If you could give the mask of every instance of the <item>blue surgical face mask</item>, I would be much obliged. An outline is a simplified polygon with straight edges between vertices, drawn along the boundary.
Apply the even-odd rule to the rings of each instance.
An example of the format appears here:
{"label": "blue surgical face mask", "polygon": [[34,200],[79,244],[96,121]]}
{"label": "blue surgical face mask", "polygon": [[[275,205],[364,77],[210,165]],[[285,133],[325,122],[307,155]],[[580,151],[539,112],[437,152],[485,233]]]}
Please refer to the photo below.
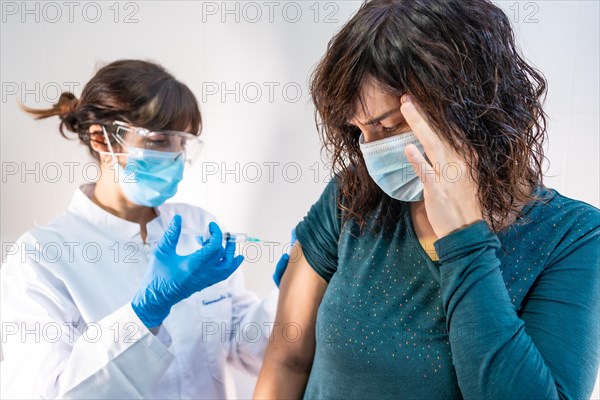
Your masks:
{"label": "blue surgical face mask", "polygon": [[146,149],[130,147],[127,162],[124,169],[120,164],[116,163],[118,169],[119,183],[126,197],[133,203],[144,206],[155,207],[162,204],[176,194],[179,182],[183,179],[183,175],[185,155],[181,153],[164,152]]}
{"label": "blue surgical face mask", "polygon": [[395,199],[408,202],[413,202],[423,200],[423,185],[413,168],[404,154],[404,150],[408,144],[414,144],[421,153],[424,154],[424,149],[412,131],[387,138],[367,143],[364,142],[364,136],[361,134],[359,141],[360,148],[369,174],[378,186],[389,196]]}

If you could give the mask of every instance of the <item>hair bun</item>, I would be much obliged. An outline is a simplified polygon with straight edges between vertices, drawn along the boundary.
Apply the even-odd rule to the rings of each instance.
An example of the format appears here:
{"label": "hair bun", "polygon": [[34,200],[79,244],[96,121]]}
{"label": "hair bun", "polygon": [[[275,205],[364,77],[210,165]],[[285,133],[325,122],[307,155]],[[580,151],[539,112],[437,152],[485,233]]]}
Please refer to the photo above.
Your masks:
{"label": "hair bun", "polygon": [[68,92],[63,92],[60,96],[58,101],[53,107],[55,114],[59,116],[62,119],[68,118],[74,114],[79,103],[79,101],[76,96],[72,93]]}
{"label": "hair bun", "polygon": [[58,115],[61,121],[60,130],[64,137],[63,128],[64,127],[70,131],[78,134],[81,140],[85,143],[87,138],[82,136],[79,132],[79,123],[76,111],[79,101],[73,93],[67,92],[63,92],[60,96],[58,102],[53,107],[53,111],[55,115]]}

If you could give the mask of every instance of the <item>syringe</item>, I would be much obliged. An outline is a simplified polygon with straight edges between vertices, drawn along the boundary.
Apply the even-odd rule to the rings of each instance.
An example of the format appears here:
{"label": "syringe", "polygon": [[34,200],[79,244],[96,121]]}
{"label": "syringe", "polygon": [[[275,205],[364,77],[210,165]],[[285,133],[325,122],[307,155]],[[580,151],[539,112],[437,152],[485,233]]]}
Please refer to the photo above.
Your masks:
{"label": "syringe", "polygon": [[244,233],[224,232],[223,235],[223,240],[226,241],[232,241],[238,243],[251,242],[256,242],[254,243],[261,242],[259,238],[252,237]]}
{"label": "syringe", "polygon": [[[249,235],[244,233],[230,232],[223,232],[222,236],[224,242],[233,242],[238,243],[253,242],[257,243],[262,241],[257,238],[249,236]],[[201,234],[201,232],[189,229],[182,229],[182,233],[198,237],[200,241],[204,242],[204,238]]]}

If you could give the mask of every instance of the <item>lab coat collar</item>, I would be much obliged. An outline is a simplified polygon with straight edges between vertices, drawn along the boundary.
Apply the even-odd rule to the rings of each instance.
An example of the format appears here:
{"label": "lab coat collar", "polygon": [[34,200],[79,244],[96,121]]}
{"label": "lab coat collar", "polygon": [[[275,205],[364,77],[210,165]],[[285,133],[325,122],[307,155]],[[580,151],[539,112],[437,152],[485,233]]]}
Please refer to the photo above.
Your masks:
{"label": "lab coat collar", "polygon": [[[80,186],[74,195],[68,208],[70,212],[87,221],[98,229],[107,233],[112,237],[118,240],[131,241],[141,241],[139,224],[118,217],[108,212],[100,207],[91,200],[95,187],[95,183],[90,183]],[[156,242],[161,236],[164,231],[161,215],[159,208],[154,208],[158,216],[147,224],[146,228],[148,233],[146,242],[151,243]]]}

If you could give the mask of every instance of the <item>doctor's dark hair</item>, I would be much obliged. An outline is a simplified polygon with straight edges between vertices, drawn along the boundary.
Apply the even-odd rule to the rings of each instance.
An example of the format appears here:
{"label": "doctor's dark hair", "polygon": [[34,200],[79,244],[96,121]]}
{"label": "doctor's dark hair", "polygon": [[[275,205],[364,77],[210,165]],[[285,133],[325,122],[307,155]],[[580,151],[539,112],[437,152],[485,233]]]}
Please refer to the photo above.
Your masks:
{"label": "doctor's dark hair", "polygon": [[196,98],[187,86],[176,79],[161,66],[155,63],[139,60],[118,60],[100,68],[85,86],[79,100],[74,94],[67,92],[62,93],[57,103],[51,109],[33,109],[23,106],[24,110],[39,119],[55,116],[59,116],[61,120],[59,130],[62,136],[68,139],[65,129],[76,134],[81,143],[87,145],[91,155],[98,160],[98,153],[91,148],[89,133],[89,127],[95,124],[110,125],[116,120],[152,130],[172,130],[185,131],[199,135],[201,130],[201,115]]}
{"label": "doctor's dark hair", "polygon": [[386,92],[399,97],[408,92],[418,100],[433,129],[460,154],[472,160],[470,173],[479,185],[478,197],[486,218],[494,230],[500,230],[517,212],[520,206],[537,199],[530,186],[543,185],[543,144],[546,137],[546,117],[542,107],[546,92],[546,80],[542,74],[526,62],[518,50],[509,20],[502,10],[487,0],[373,0],[365,2],[351,19],[329,42],[326,53],[311,76],[311,95],[316,108],[315,118],[325,149],[332,158],[333,173],[339,177],[340,192],[339,207],[344,210],[345,219],[353,218],[362,226],[381,201],[392,202],[369,176],[359,148],[360,129],[347,123],[356,114],[356,104],[363,104],[359,91],[368,79],[374,79]]}

